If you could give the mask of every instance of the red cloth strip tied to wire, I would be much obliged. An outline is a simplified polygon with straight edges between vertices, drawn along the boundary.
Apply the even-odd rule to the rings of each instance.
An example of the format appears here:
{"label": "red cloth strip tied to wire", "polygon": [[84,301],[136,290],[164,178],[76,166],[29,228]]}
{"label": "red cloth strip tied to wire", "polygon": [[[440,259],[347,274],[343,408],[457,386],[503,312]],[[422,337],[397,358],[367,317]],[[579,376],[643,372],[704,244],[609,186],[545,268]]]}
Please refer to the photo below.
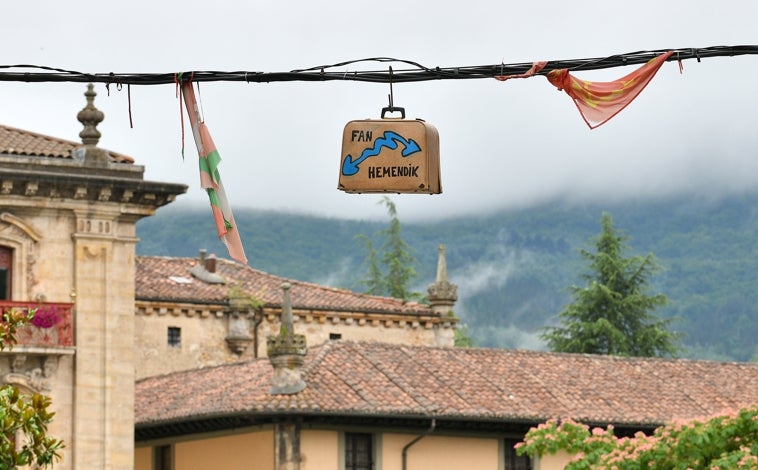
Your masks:
{"label": "red cloth strip tied to wire", "polygon": [[617,80],[609,82],[593,82],[579,79],[571,75],[567,69],[553,70],[547,74],[547,79],[560,90],[565,91],[573,100],[584,120],[591,129],[596,128],[608,121],[622,110],[638,96],[655,75],[663,63],[672,55],[673,51],[669,51],[652,59],[642,66],[629,74]]}
{"label": "red cloth strip tied to wire", "polygon": [[190,121],[193,135],[197,148],[199,157],[200,177],[201,187],[207,191],[210,201],[215,224],[219,237],[226,246],[230,256],[236,261],[247,264],[247,260],[234,217],[223,187],[218,169],[221,158],[211,137],[207,127],[201,118],[191,81],[182,83],[181,89]]}

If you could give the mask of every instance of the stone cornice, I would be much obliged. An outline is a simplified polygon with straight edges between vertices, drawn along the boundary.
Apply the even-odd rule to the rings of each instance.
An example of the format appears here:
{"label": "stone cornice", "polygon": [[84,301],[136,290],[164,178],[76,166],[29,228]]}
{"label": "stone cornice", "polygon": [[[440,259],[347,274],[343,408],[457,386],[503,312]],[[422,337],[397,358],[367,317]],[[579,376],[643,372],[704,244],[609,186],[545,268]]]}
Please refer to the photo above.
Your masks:
{"label": "stone cornice", "polygon": [[212,316],[221,318],[229,309],[228,305],[222,304],[202,304],[180,303],[162,302],[140,301],[135,301],[135,315],[149,316],[153,315],[160,316],[168,315],[175,316],[181,316],[207,318]]}
{"label": "stone cornice", "polygon": [[158,207],[172,202],[177,195],[186,192],[188,186],[181,184],[143,181],[140,172],[136,178],[128,172],[107,172],[87,171],[86,167],[80,166],[30,169],[23,166],[0,163],[0,196],[16,196],[105,203],[122,203]]}
{"label": "stone cornice", "polygon": [[[435,327],[452,328],[459,322],[458,318],[451,316],[405,314],[374,312],[370,313],[303,309],[293,309],[293,321],[297,323],[340,324],[391,328],[419,328],[430,329]],[[227,304],[205,304],[175,303],[163,301],[136,300],[135,305],[135,314],[145,316],[156,315],[160,316],[164,315],[198,317],[202,318],[215,317],[220,318],[232,311]],[[281,315],[281,308],[262,307],[263,318],[270,323],[278,323]]]}

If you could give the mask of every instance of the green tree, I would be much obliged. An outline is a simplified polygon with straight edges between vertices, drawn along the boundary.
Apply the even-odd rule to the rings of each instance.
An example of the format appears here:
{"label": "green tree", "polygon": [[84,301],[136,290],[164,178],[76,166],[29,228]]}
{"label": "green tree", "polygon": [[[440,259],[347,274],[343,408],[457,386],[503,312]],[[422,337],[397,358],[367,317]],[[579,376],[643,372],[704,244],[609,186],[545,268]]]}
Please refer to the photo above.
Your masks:
{"label": "green tree", "polygon": [[386,196],[379,202],[386,206],[390,219],[389,227],[381,232],[386,237],[382,248],[383,252],[382,261],[387,269],[386,281],[387,291],[390,296],[406,300],[418,296],[410,291],[409,284],[417,275],[414,267],[415,259],[412,255],[409,245],[405,242],[401,235],[401,225],[397,215],[396,205]]}
{"label": "green tree", "polygon": [[368,267],[367,277],[360,282],[366,287],[365,293],[375,295],[383,295],[386,291],[384,284],[385,282],[384,277],[378,262],[378,255],[370,238],[364,234],[360,234],[357,238],[365,242],[367,254],[365,261]]}
{"label": "green tree", "polygon": [[475,346],[476,344],[468,329],[468,325],[460,322],[454,331],[454,346],[456,347],[467,348]]}
{"label": "green tree", "polygon": [[[47,427],[55,414],[48,409],[52,401],[47,397],[36,393],[30,396],[25,396],[13,385],[5,385],[0,388],[0,470],[13,470],[19,467],[34,464],[47,468],[60,459],[59,450],[63,448],[63,442],[47,434]],[[16,343],[16,331],[31,319],[31,315],[17,311],[4,312],[0,324],[0,350],[9,349]]]}
{"label": "green tree", "polygon": [[589,261],[588,272],[581,276],[587,283],[586,287],[571,286],[574,301],[559,314],[561,325],[556,327],[547,327],[541,337],[552,351],[646,357],[676,355],[679,350],[680,335],[667,329],[673,319],[662,319],[649,312],[666,304],[668,300],[664,294],[648,295],[649,281],[652,274],[660,269],[653,255],[624,257],[626,237],[614,228],[611,216],[605,212],[601,218],[602,233],[594,239],[595,252],[581,250],[582,257]]}
{"label": "green tree", "polygon": [[[381,258],[376,251],[370,238],[364,235],[357,237],[365,242],[367,250],[366,261],[368,265],[368,276],[361,282],[367,288],[366,292],[377,295],[386,295],[405,300],[422,298],[421,294],[413,292],[409,288],[410,283],[417,275],[414,265],[416,260],[411,253],[411,249],[402,237],[401,232],[401,226],[395,205],[390,198],[385,196],[379,203],[386,206],[390,219],[389,226],[378,233],[385,238],[381,248]],[[384,268],[379,266],[379,260]]]}

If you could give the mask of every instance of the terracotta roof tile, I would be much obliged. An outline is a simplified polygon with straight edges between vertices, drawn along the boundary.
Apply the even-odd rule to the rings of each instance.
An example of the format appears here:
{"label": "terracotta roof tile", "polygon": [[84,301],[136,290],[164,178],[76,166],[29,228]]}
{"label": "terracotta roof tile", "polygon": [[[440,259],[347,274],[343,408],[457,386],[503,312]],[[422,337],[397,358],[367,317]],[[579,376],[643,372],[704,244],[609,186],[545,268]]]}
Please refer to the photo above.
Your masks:
{"label": "terracotta roof tile", "polygon": [[290,290],[293,308],[306,309],[325,309],[339,311],[362,312],[378,312],[425,315],[435,315],[428,306],[414,302],[404,302],[398,299],[363,294],[275,276],[229,260],[217,259],[216,273],[226,280],[226,284],[212,284],[193,277],[189,269],[198,264],[199,260],[194,258],[153,257],[141,256],[136,258],[136,299],[197,303],[226,303],[231,285],[236,285],[249,295],[257,296],[267,305],[277,306],[281,304],[281,283],[288,282],[292,286]]}
{"label": "terracotta roof tile", "polygon": [[[77,148],[81,147],[84,144],[65,140],[7,126],[0,125],[0,155],[16,155],[68,159],[72,159],[72,152]],[[109,151],[109,155],[112,162],[119,163],[134,163],[134,158]]]}
{"label": "terracotta roof tile", "polygon": [[136,385],[136,426],[196,419],[203,416],[228,416],[236,414],[271,415],[277,413],[315,412],[329,414],[396,416],[406,415],[448,417],[452,419],[540,421],[569,417],[586,422],[625,425],[658,425],[673,420],[699,417],[758,403],[758,364],[563,354],[515,350],[412,347],[387,344],[335,341],[309,350],[303,375],[308,385],[300,394],[288,396],[269,396],[272,367],[267,359],[178,373],[141,380]]}

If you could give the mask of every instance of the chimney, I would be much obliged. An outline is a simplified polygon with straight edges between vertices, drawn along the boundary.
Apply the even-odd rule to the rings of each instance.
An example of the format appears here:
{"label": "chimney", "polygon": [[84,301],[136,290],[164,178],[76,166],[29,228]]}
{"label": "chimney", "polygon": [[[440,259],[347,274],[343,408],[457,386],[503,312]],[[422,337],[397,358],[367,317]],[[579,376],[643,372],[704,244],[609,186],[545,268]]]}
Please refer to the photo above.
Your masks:
{"label": "chimney", "polygon": [[204,249],[200,249],[198,263],[188,269],[191,274],[202,281],[211,284],[224,284],[227,282],[220,274],[216,273],[217,269],[217,259],[214,254],[206,255],[207,251]]}
{"label": "chimney", "polygon": [[289,290],[291,286],[289,283],[282,284],[283,296],[280,332],[277,336],[267,336],[267,353],[274,370],[270,394],[296,394],[305,388],[306,384],[302,377],[302,368],[307,350],[305,335],[294,334],[292,309]]}
{"label": "chimney", "polygon": [[205,260],[205,270],[209,273],[214,273],[216,272],[217,260],[216,256],[214,254],[210,254]]}

